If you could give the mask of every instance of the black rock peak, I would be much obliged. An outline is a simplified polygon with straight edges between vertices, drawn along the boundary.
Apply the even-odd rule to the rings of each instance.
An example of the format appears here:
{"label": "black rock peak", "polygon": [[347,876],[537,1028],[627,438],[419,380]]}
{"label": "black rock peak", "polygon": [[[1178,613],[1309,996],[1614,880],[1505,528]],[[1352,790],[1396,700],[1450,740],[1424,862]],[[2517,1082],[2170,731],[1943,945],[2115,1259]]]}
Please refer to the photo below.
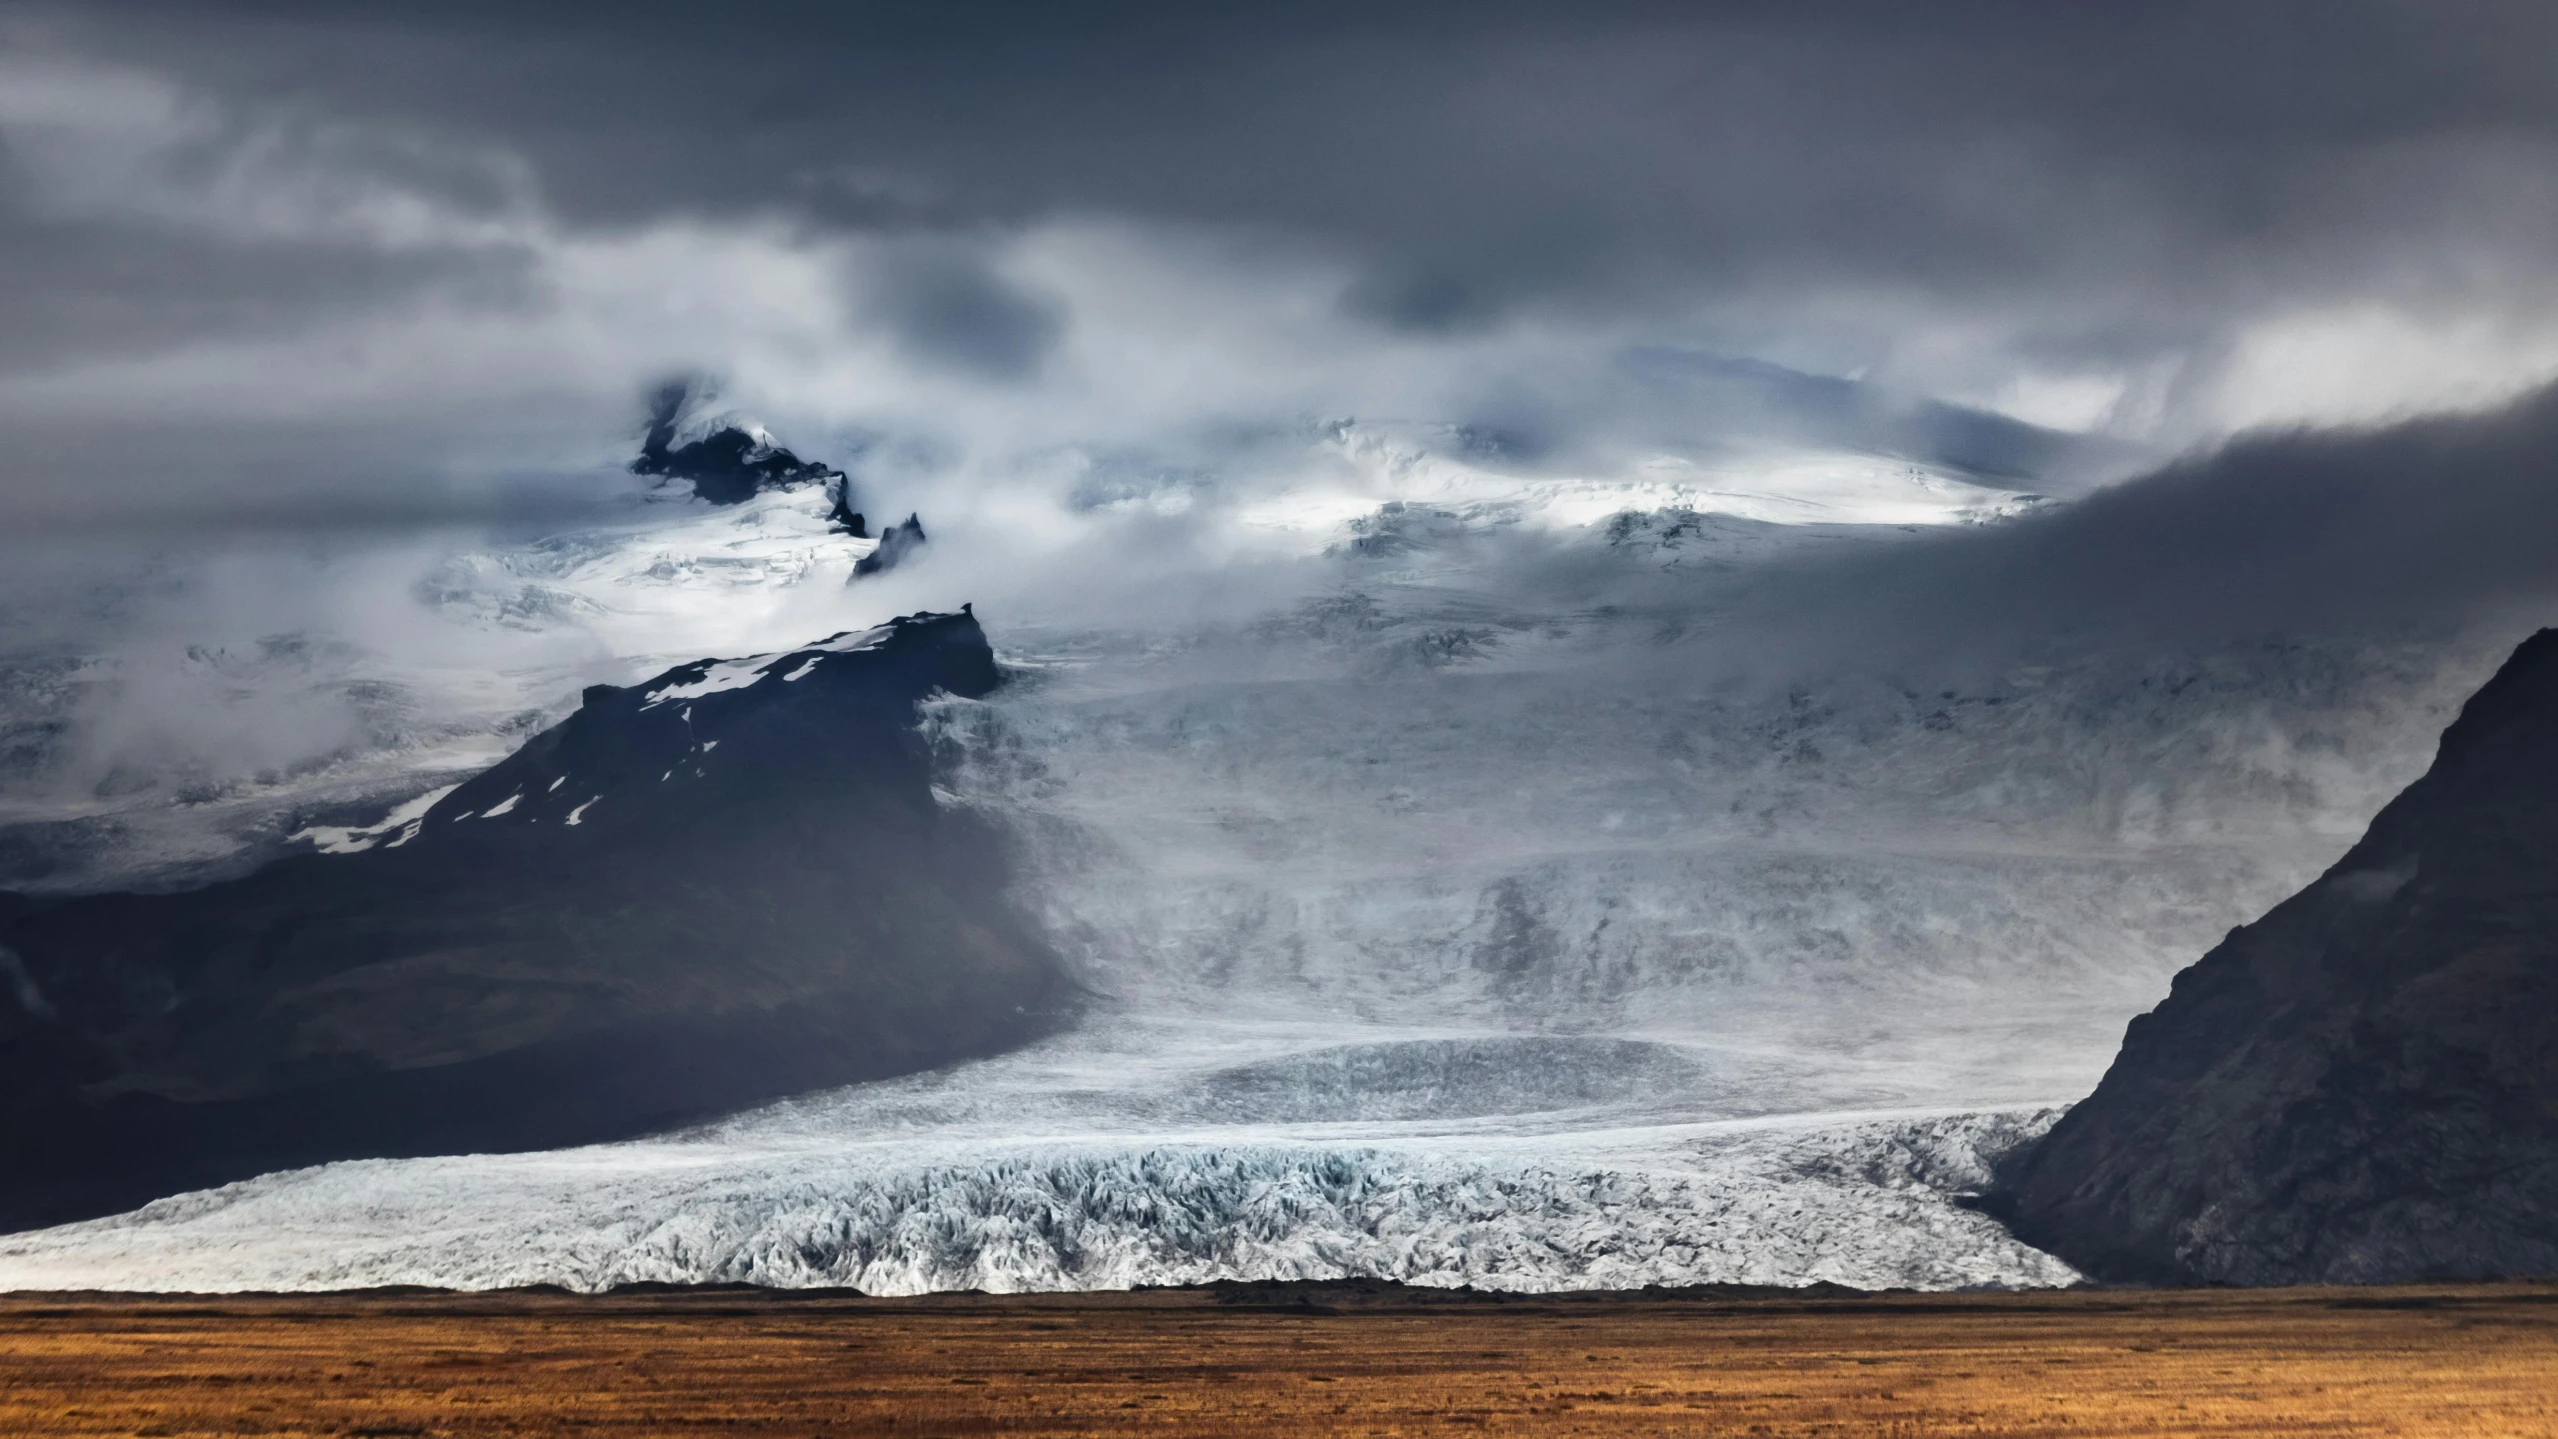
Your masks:
{"label": "black rock peak", "polygon": [[1074,993],[1051,953],[1006,910],[1001,846],[975,819],[935,803],[917,706],[937,694],[984,695],[999,678],[981,627],[965,613],[914,615],[779,655],[685,664],[638,685],[592,687],[577,712],[361,852],[292,856],[239,879],[188,892],[0,900],[0,1228],[106,1212],[174,1191],[333,1158],[550,1147],[641,1133],[793,1092],[914,1070],[1023,1043],[1053,1025]]}
{"label": "black rock peak", "polygon": [[[926,536],[917,515],[910,513],[907,519],[881,533],[876,549],[856,562],[854,573],[856,577],[880,572],[898,565],[926,542]],[[860,517],[856,515],[854,533],[858,534]]]}
{"label": "black rock peak", "polygon": [[2387,1281],[2558,1273],[2558,629],[2528,639],[2446,730],[2432,769],[2380,812],[2361,841],[2321,878],[2178,974],[2168,999],[2130,1025],[2122,1050],[2100,1086],[2011,1167],[1991,1205],[2026,1239],[2103,1278],[2255,1284]]}
{"label": "black rock peak", "polygon": [[740,504],[763,490],[813,484],[826,484],[839,510],[847,503],[848,481],[842,471],[800,458],[745,429],[727,425],[683,444],[675,443],[682,414],[693,393],[688,385],[677,383],[664,386],[651,397],[649,423],[638,458],[631,463],[631,472],[689,482],[697,496],[714,504]]}

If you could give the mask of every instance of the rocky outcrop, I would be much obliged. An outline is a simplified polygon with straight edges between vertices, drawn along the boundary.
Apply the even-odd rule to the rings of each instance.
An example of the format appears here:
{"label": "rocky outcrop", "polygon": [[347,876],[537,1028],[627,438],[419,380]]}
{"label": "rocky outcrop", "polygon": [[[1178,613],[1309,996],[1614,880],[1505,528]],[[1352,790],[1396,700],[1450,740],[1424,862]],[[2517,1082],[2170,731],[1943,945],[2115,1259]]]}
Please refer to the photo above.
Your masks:
{"label": "rocky outcrop", "polygon": [[926,537],[918,516],[911,513],[906,520],[883,531],[874,550],[857,561],[854,568],[855,578],[883,572],[903,562],[926,543]]}
{"label": "rocky outcrop", "polygon": [[934,801],[915,706],[934,691],[982,695],[998,678],[983,632],[965,615],[917,615],[782,655],[685,665],[638,686],[590,688],[576,714],[403,822],[335,835],[335,853],[292,856],[240,879],[184,893],[0,898],[0,1219],[12,1228],[118,1209],[160,1194],[324,1159],[549,1147],[636,1134],[792,1092],[913,1070],[1020,1044],[1058,1023],[1074,992],[1050,953],[999,902],[1006,878],[994,835]]}
{"label": "rocky outcrop", "polygon": [[2320,880],[2228,939],[2176,978],[2169,998],[2131,1024],[2119,1056],[2097,1090],[2009,1168],[1991,1205],[2026,1239],[2103,1278],[2241,1284],[2364,1282],[2558,1272],[2558,631],[2544,631],[2525,642],[2444,734],[2433,768],[2378,815],[2364,838]]}

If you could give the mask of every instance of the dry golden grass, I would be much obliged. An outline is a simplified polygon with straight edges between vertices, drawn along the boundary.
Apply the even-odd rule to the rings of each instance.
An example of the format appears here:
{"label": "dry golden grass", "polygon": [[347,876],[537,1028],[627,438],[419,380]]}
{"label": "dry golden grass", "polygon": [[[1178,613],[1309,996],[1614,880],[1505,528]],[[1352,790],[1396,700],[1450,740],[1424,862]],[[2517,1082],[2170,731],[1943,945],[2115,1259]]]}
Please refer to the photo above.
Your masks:
{"label": "dry golden grass", "polygon": [[0,1295],[0,1434],[1379,1435],[1429,1431],[1533,1435],[2558,1435],[2558,1283],[2385,1289],[1807,1298],[1610,1296],[1512,1300],[1360,1290],[887,1300],[709,1291],[580,1298],[551,1294],[186,1298]]}

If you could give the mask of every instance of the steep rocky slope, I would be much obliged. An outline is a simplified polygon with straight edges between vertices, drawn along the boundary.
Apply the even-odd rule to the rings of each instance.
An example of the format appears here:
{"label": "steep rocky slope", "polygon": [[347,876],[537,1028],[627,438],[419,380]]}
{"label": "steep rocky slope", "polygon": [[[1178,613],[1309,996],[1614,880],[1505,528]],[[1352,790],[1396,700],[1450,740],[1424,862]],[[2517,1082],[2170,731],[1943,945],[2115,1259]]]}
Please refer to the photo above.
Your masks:
{"label": "steep rocky slope", "polygon": [[2527,640],[2445,732],[2432,770],[2379,813],[2363,840],[2318,881],[2224,942],[2176,978],[2170,998],[2131,1024],[2120,1055],[2098,1089],[2012,1167],[1999,1203],[2020,1235],[2101,1276],[2186,1282],[2353,1282],[2558,1272],[2558,630]]}
{"label": "steep rocky slope", "polygon": [[578,712],[487,772],[374,828],[320,833],[322,849],[201,890],[46,901],[0,894],[0,1223],[22,1225],[119,1207],[153,1195],[325,1158],[537,1148],[629,1134],[806,1088],[907,1071],[1015,1044],[1050,1027],[1071,992],[1050,955],[996,900],[1005,878],[992,836],[935,803],[914,707],[931,693],[985,694],[998,676],[977,621],[961,615],[919,615],[784,655],[683,665],[639,686],[591,688]]}

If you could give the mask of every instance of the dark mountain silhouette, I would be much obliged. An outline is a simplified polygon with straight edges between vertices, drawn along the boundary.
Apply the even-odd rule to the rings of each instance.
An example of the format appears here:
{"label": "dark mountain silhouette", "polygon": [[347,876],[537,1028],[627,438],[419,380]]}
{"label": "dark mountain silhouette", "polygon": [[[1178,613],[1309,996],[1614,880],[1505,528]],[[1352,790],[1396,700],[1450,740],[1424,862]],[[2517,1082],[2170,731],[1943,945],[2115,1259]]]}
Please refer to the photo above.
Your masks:
{"label": "dark mountain silhouette", "polygon": [[1990,1203],[2026,1239],[2103,1278],[2236,1283],[2366,1282],[2558,1272],[2558,630],[2526,641],[2445,732],[2433,768],[2377,815],[2364,838],[2320,880],[2226,940],[2176,979],[2169,999],[2134,1023],[2101,1086],[2013,1164]]}
{"label": "dark mountain silhouette", "polygon": [[590,688],[579,711],[362,852],[292,856],[242,878],[185,893],[0,898],[0,1226],[19,1227],[123,1208],[156,1195],[330,1158],[540,1148],[633,1135],[793,1092],[918,1069],[1021,1044],[1057,1023],[1074,993],[1053,957],[1002,905],[1003,861],[991,832],[934,802],[915,706],[936,691],[980,696],[998,681],[980,626],[966,613],[917,615],[776,657],[690,663],[633,688]]}

